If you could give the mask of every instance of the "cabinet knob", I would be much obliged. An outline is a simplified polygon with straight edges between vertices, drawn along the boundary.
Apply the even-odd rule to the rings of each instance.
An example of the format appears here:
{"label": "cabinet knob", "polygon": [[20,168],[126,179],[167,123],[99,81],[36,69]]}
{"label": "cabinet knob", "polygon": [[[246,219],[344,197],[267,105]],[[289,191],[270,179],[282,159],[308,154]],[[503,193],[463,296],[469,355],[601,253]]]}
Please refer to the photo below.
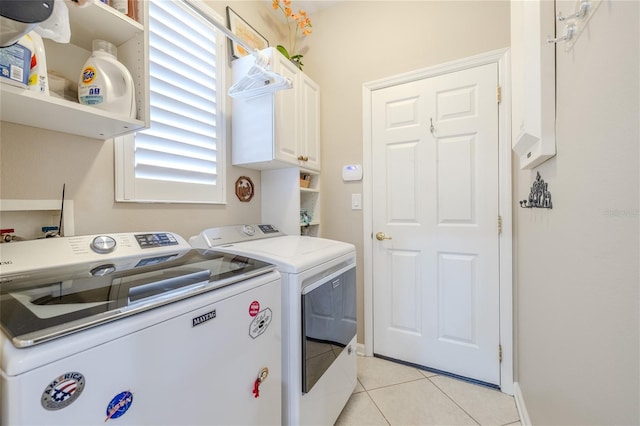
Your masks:
{"label": "cabinet knob", "polygon": [[308,157],[306,156],[304,156],[303,158],[302,156],[302,160],[306,162],[308,161]]}
{"label": "cabinet knob", "polygon": [[302,161],[304,161],[304,157],[301,155],[300,154],[297,158],[297,160]]}

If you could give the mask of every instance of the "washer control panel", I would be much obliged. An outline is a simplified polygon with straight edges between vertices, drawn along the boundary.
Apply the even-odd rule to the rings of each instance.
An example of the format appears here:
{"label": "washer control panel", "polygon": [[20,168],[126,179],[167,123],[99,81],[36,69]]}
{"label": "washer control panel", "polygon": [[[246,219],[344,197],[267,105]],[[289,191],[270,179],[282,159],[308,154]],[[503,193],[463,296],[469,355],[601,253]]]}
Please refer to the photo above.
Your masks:
{"label": "washer control panel", "polygon": [[179,235],[168,232],[139,232],[137,233],[122,233],[87,235],[42,239],[7,243],[3,244],[0,254],[0,283],[9,280],[12,275],[74,265],[85,265],[93,276],[111,273],[114,269],[121,270],[138,265],[145,265],[162,260],[180,257],[193,248]]}
{"label": "washer control panel", "polygon": [[197,248],[205,249],[248,241],[267,238],[277,237],[287,235],[277,229],[274,225],[268,224],[246,224],[242,225],[236,225],[205,229],[199,234],[190,238],[189,241],[192,247]]}
{"label": "washer control panel", "polygon": [[268,234],[279,233],[279,231],[275,226],[268,224],[260,224],[262,225],[258,225],[259,229],[265,234]]}
{"label": "washer control panel", "polygon": [[135,237],[141,249],[170,246],[174,245],[178,245],[178,241],[174,235],[169,233],[150,233],[146,234],[136,234]]}

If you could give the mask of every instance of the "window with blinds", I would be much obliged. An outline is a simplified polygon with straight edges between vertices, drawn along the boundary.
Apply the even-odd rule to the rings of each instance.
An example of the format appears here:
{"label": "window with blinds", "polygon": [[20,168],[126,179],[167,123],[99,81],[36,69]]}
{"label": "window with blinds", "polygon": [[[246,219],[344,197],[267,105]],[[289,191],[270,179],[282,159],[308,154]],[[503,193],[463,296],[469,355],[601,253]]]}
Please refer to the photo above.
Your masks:
{"label": "window with blinds", "polygon": [[225,203],[224,160],[224,72],[224,36],[218,34],[210,19],[221,19],[206,6],[195,2],[153,0],[148,2],[149,20],[149,60],[150,128],[116,141],[116,159],[121,172],[116,171],[116,200],[121,201],[156,202]]}

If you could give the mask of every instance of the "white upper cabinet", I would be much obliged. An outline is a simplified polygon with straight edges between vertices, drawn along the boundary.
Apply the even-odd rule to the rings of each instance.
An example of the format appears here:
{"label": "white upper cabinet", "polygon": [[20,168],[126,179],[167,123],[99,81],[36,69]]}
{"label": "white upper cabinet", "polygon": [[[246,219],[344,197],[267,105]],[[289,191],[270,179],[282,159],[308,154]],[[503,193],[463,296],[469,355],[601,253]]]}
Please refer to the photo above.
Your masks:
{"label": "white upper cabinet", "polygon": [[[13,123],[104,140],[148,127],[149,123],[148,68],[148,36],[145,25],[133,20],[100,1],[96,1],[87,7],[80,8],[68,3],[71,32],[71,41],[67,44],[58,43],[45,39],[45,52],[48,72],[54,71],[70,80],[77,85],[84,64],[92,52],[92,40],[97,39],[109,41],[117,47],[117,59],[126,66],[134,79],[137,115],[135,119],[124,115],[109,112],[68,100],[5,84],[0,82],[0,121]],[[139,15],[142,22],[146,22],[146,2],[139,3]]]}
{"label": "white upper cabinet", "polygon": [[[297,166],[319,171],[320,169],[319,109],[320,95],[319,86],[274,48],[269,48],[262,51],[269,57],[269,70],[288,78],[293,82],[293,88],[247,99],[233,99],[232,128],[232,164],[261,170]],[[251,55],[232,61],[234,83],[247,73],[256,60]]]}
{"label": "white upper cabinet", "polygon": [[554,38],[555,28],[554,2],[545,0],[511,0],[512,96],[512,147],[519,160],[519,167],[523,169],[532,169],[548,159],[556,155],[555,126],[555,44],[546,42],[548,37]]}
{"label": "white upper cabinet", "polygon": [[301,137],[299,143],[299,151],[304,157],[301,164],[305,168],[320,171],[320,132],[319,113],[320,107],[319,103],[320,95],[320,91],[319,87],[316,83],[303,73],[300,73],[298,86],[300,103],[300,121],[301,127],[300,131]]}

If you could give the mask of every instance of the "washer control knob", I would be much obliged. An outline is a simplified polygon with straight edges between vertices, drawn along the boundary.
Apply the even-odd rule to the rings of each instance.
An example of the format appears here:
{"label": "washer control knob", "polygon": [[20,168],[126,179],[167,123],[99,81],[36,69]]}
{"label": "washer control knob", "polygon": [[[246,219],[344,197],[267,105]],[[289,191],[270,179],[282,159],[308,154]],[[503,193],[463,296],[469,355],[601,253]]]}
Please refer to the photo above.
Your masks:
{"label": "washer control knob", "polygon": [[255,234],[255,229],[253,226],[249,225],[243,225],[242,230],[243,233],[248,236],[254,236]]}
{"label": "washer control knob", "polygon": [[116,247],[116,243],[115,239],[109,236],[99,236],[95,237],[91,243],[91,249],[97,253],[104,254],[112,252]]}

